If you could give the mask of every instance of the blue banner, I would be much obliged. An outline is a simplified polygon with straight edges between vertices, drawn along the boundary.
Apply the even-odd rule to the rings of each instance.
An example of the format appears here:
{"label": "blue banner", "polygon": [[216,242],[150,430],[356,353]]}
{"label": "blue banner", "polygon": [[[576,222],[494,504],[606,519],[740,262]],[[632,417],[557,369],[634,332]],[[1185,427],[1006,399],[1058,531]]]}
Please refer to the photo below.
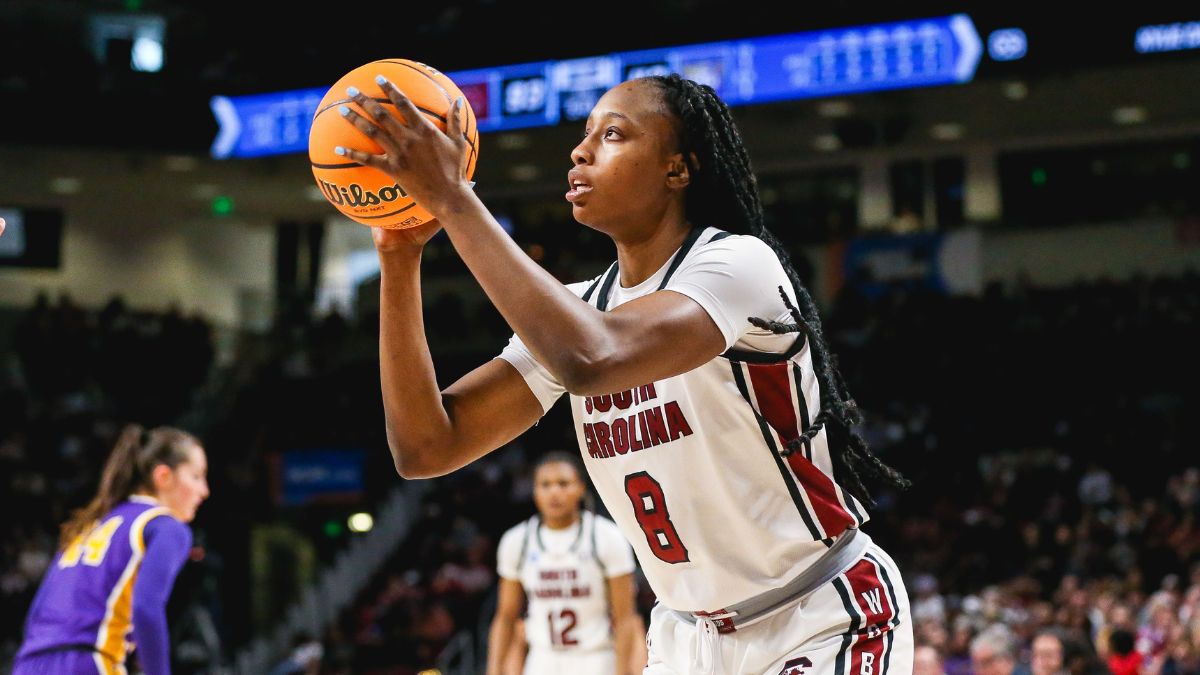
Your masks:
{"label": "blue banner", "polygon": [[280,467],[280,493],[279,500],[282,504],[292,506],[321,501],[336,501],[356,498],[363,491],[363,467],[364,453],[360,450],[338,450],[334,451],[290,451],[284,453]]}
{"label": "blue banner", "polygon": [[979,295],[983,288],[981,235],[978,230],[970,229],[947,233],[923,233],[895,236],[864,237],[850,242],[844,253],[844,282],[854,285],[867,297],[877,297],[896,287],[913,290],[922,289],[950,295]]}
{"label": "blue banner", "polygon": [[[447,73],[469,99],[483,133],[583,120],[603,92],[627,79],[674,72],[713,87],[730,106],[886,90],[966,83],[973,78],[984,48],[972,19],[964,13],[951,16],[622,53],[560,61],[547,61]],[[307,151],[308,129],[325,89],[306,90],[237,97],[213,97],[211,106],[221,129],[211,151],[215,158],[246,157]]]}

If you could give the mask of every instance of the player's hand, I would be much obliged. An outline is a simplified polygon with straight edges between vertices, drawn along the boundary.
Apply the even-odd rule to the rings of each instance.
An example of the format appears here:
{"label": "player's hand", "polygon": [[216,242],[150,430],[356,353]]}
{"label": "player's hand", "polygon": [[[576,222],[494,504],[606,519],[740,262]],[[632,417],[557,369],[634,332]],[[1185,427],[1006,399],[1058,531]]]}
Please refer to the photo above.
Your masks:
{"label": "player's hand", "polygon": [[0,217],[0,235],[2,235],[4,231],[6,224],[4,219]]}
{"label": "player's hand", "polygon": [[399,250],[421,249],[442,228],[438,220],[434,219],[419,226],[405,229],[387,229],[379,227],[371,227],[374,244],[380,253],[387,253]]}
{"label": "player's hand", "polygon": [[339,111],[356,129],[379,145],[385,153],[377,155],[351,148],[335,147],[335,152],[363,165],[380,170],[392,177],[416,202],[436,216],[456,200],[468,196],[472,193],[465,177],[468,144],[461,125],[462,108],[466,104],[462,97],[453,103],[447,113],[446,131],[439,129],[393,84],[383,79],[380,88],[399,112],[399,117],[388,112],[378,102],[352,87],[346,93],[368,114],[365,118],[347,105],[339,106]]}

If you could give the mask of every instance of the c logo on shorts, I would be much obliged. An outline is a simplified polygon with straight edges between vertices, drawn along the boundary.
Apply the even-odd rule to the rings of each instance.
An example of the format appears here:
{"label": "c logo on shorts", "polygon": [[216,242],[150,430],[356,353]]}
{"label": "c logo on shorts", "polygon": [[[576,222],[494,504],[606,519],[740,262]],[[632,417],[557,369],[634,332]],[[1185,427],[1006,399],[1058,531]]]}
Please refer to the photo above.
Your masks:
{"label": "c logo on shorts", "polygon": [[779,675],[804,675],[806,669],[810,668],[814,665],[809,658],[801,656],[797,658],[788,660],[784,665]]}

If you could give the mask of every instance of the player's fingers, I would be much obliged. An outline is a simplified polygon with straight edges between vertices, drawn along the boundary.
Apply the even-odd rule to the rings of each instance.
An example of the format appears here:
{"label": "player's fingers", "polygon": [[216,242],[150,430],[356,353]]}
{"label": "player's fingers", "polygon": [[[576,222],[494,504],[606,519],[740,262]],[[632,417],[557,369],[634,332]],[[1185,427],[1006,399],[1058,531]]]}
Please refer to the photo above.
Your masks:
{"label": "player's fingers", "polygon": [[373,123],[352,109],[347,105],[338,105],[338,112],[345,118],[361,133],[366,137],[377,142],[386,149],[395,151],[394,145],[391,141],[391,138]]}
{"label": "player's fingers", "polygon": [[345,157],[360,164],[386,172],[387,168],[388,155],[378,155],[351,148],[340,146],[336,146],[334,149],[335,154]]}
{"label": "player's fingers", "polygon": [[462,129],[462,125],[461,120],[464,107],[464,97],[459,96],[450,107],[447,116],[446,133],[457,145],[461,146],[466,143],[466,136]]}
{"label": "player's fingers", "polygon": [[381,103],[387,102],[387,98],[379,99],[368,97],[355,87],[347,87],[347,95],[364,110],[372,120],[385,130],[392,134],[403,133],[404,125],[383,107]]}
{"label": "player's fingers", "polygon": [[378,74],[375,81],[380,85],[381,89],[387,97],[396,107],[404,121],[409,128],[416,128],[421,124],[429,125],[430,123],[421,112],[401,90],[383,76]]}

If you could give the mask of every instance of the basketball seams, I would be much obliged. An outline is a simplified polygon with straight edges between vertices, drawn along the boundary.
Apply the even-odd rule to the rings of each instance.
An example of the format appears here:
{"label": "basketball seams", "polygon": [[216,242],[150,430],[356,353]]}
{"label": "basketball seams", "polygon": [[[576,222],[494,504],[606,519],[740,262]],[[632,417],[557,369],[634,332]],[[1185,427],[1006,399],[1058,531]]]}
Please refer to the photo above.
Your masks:
{"label": "basketball seams", "polygon": [[[449,92],[450,87],[458,91],[460,96],[464,96],[457,85],[447,76],[437,71],[436,76],[414,66],[411,62],[391,60],[384,60],[383,62],[404,66],[413,69],[434,83],[446,98],[449,105],[453,106],[452,96]],[[463,136],[472,149],[472,156],[477,152],[478,132],[477,119],[472,108],[468,107],[463,132]],[[475,129],[474,138],[472,138],[472,125]],[[441,82],[444,78],[445,83]]]}
{"label": "basketball seams", "polygon": [[[356,103],[353,99],[345,98],[346,99],[337,100],[322,108],[314,115],[314,122],[324,112],[340,105]],[[419,106],[413,105],[417,110],[428,117],[433,117],[443,123],[443,125],[447,123],[447,118],[431,110]],[[373,98],[371,99],[384,106],[390,106],[395,109],[394,104],[387,98]],[[375,119],[368,114],[363,115],[369,119]]]}
{"label": "basketball seams", "polygon": [[429,73],[422,69],[415,66],[414,63],[406,60],[386,60],[377,61],[374,63],[387,63],[402,66],[411,69],[425,77],[433,83],[446,99],[448,106],[453,104],[452,98],[445,86]]}
{"label": "basketball seams", "polygon": [[[332,160],[333,163],[313,162],[310,149],[310,165],[316,168],[322,168],[337,169],[357,167],[362,167],[363,165],[356,163],[345,163]],[[472,157],[477,151],[476,143],[471,142],[468,138],[468,143],[471,148]],[[437,115],[422,108],[417,108],[428,117]],[[385,105],[392,105],[389,100]],[[438,119],[445,122],[445,119],[439,117]],[[378,141],[370,140],[378,145]],[[382,154],[382,146],[378,149]]]}
{"label": "basketball seams", "polygon": [[310,159],[310,166],[313,168],[333,170],[356,168],[360,168],[364,166],[356,162],[346,163],[328,164],[313,162]]}
{"label": "basketball seams", "polygon": [[[427,117],[432,117],[439,121],[445,126],[448,122],[448,118],[435,112],[414,104],[417,110]],[[314,117],[314,123],[319,116],[326,111],[340,105],[354,103],[353,99],[348,98],[333,102],[318,111]],[[470,138],[469,131],[463,133],[463,137],[467,141],[471,148],[473,153],[477,150],[478,134],[478,129],[476,123],[476,133],[474,139]],[[385,106],[389,106],[394,110],[395,106],[389,99],[383,98],[373,98],[373,100]],[[469,130],[473,114],[467,119],[468,129]],[[363,115],[369,120],[374,121],[374,118],[369,115]]]}

